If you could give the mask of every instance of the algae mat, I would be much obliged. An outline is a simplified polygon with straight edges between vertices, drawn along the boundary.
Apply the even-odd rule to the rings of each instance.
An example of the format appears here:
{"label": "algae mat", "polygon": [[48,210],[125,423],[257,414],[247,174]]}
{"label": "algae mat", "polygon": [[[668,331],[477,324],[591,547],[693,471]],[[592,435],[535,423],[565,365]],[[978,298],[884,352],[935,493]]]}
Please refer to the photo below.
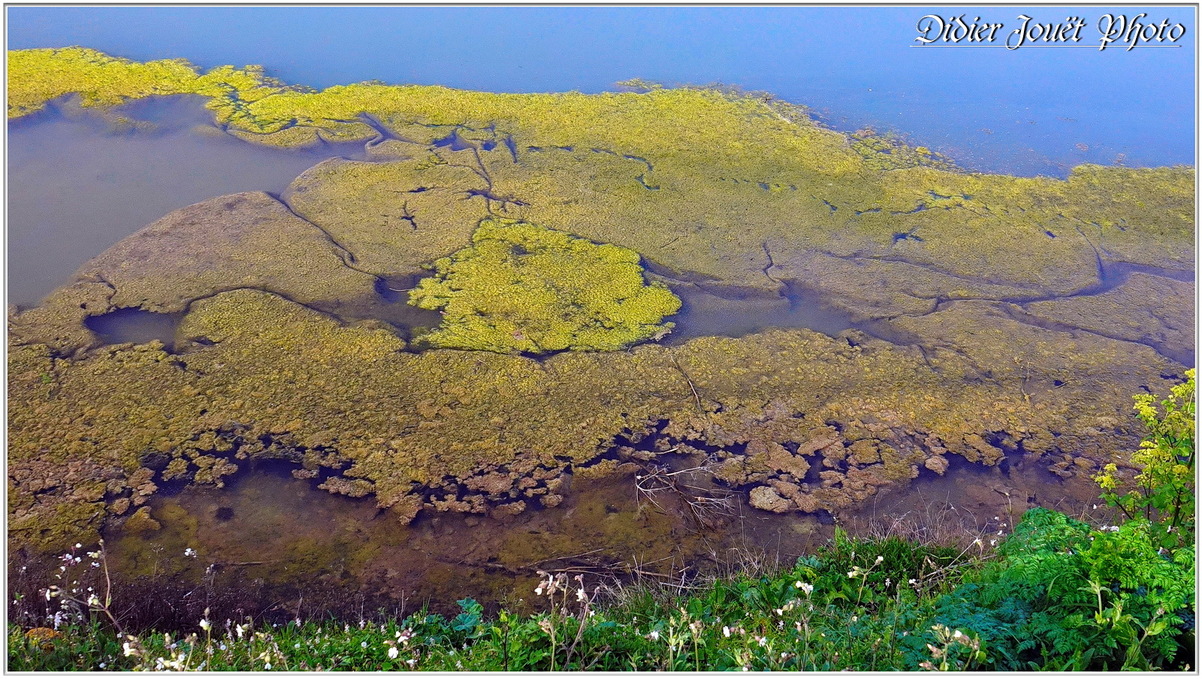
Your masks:
{"label": "algae mat", "polygon": [[[1044,466],[1061,477],[1086,476],[1135,447],[1142,433],[1130,409],[1133,392],[1163,393],[1180,379],[1193,355],[1194,169],[1078,166],[1066,180],[986,175],[957,170],[928,151],[824,129],[797,107],[762,96],[692,88],[604,94],[502,94],[365,84],[310,91],[267,80],[259,69],[218,69],[202,75],[184,62],[138,64],[75,48],[10,53],[10,119],[35,112],[51,98],[76,94],[102,109],[129,98],[183,93],[209,96],[215,128],[251,143],[288,147],[361,140],[367,160],[328,159],[300,175],[281,196],[253,193],[215,198],[168,215],[95,258],[37,308],[9,311],[9,533],[12,546],[54,550],[141,516],[149,499],[179,484],[217,484],[260,459],[283,460],[330,492],[372,499],[401,525],[422,511],[509,515],[561,503],[572,484],[652,466],[661,455],[688,455],[711,479],[768,512],[840,513],[924,473],[943,474],[952,455],[974,464]],[[424,347],[420,328],[389,323],[391,300],[441,260],[465,249],[482,223],[524,223],[637,254],[649,289],[698,290],[731,298],[782,299],[800,290],[858,325],[834,336],[797,328],[664,344],[655,339],[614,351],[564,351],[547,355]],[[184,314],[170,353],[159,343],[105,346],[85,325],[87,318],[126,308]]]}

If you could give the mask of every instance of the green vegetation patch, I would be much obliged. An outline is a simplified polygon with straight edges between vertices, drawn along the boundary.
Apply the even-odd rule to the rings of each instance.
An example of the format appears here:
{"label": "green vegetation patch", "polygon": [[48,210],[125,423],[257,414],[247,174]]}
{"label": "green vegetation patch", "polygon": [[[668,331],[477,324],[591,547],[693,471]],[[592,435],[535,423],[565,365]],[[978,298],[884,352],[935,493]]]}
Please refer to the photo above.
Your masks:
{"label": "green vegetation patch", "polygon": [[236,68],[224,65],[202,74],[185,59],[170,59],[142,63],[110,56],[95,50],[79,47],[60,49],[40,49],[8,51],[8,118],[15,118],[41,110],[48,101],[64,95],[78,93],[84,106],[95,107],[113,106],[130,99],[159,95],[198,94],[216,98],[250,102],[280,90],[280,85],[265,76],[261,67]]}
{"label": "green vegetation patch", "polygon": [[423,338],[433,347],[512,352],[544,353],[562,350],[618,350],[638,342],[664,336],[675,324],[660,321],[679,310],[682,302],[662,283],[646,284],[636,251],[609,244],[597,244],[568,234],[521,221],[490,219],[483,221],[474,234],[470,246],[434,263],[436,276],[422,280],[411,295],[410,303],[425,309],[440,310],[444,316],[443,325]]}

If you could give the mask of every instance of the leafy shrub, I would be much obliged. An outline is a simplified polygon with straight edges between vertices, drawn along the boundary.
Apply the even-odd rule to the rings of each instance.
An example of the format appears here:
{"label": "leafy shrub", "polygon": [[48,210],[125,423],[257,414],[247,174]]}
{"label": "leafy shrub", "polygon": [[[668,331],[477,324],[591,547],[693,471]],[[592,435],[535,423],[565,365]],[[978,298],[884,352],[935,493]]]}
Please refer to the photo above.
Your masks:
{"label": "leafy shrub", "polygon": [[[988,651],[988,662],[995,670],[1053,669],[1154,669],[1183,666],[1182,650],[1192,648],[1195,603],[1194,502],[1194,374],[1193,370],[1157,408],[1151,395],[1136,396],[1136,411],[1150,431],[1131,461],[1140,469],[1134,487],[1121,494],[1116,465],[1111,464],[1097,479],[1106,500],[1129,517],[1123,525],[1097,529],[1055,511],[1039,508],[1028,511],[1011,536],[998,547],[999,561],[983,570],[977,583],[964,584],[938,602],[936,618],[941,624],[969,629],[980,635]],[[932,641],[929,633],[910,645]]]}
{"label": "leafy shrub", "polygon": [[1103,491],[1102,497],[1110,504],[1122,510],[1130,520],[1140,516],[1149,522],[1150,533],[1158,546],[1170,549],[1193,543],[1195,520],[1194,455],[1196,372],[1192,369],[1186,372],[1186,381],[1172,388],[1170,396],[1157,407],[1151,394],[1143,394],[1135,396],[1135,411],[1150,432],[1130,461],[1141,470],[1134,480],[1134,486],[1119,494],[1125,485],[1117,477],[1117,464],[1108,464],[1096,479]]}

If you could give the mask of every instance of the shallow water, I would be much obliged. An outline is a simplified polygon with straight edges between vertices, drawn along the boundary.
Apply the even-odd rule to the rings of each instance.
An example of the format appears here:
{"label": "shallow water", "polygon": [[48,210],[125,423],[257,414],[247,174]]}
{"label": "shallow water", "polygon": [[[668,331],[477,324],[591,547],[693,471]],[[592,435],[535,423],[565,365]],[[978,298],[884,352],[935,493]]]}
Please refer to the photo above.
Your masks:
{"label": "shallow water", "polygon": [[184,315],[179,313],[171,314],[151,312],[132,308],[125,308],[108,313],[89,317],[85,322],[86,327],[100,337],[104,344],[120,344],[130,342],[142,344],[157,340],[163,343],[169,351],[173,347],[176,328]]}
{"label": "shallow water", "polygon": [[[1185,29],[1180,49],[1097,50],[1093,27],[1081,36],[1094,49],[992,49],[917,47],[916,24],[927,13],[953,16],[967,10],[915,6],[875,7],[11,7],[7,34],[12,48],[84,45],[136,60],[185,57],[207,69],[222,64],[262,64],[285,81],[321,88],[369,79],[501,92],[604,91],[632,76],[670,83],[727,83],[769,93],[814,108],[838,129],[895,129],[975,170],[1059,174],[1078,162],[1113,163],[1121,153],[1132,166],[1154,166],[1194,162],[1196,13],[1187,6],[1126,9],[1129,16],[1147,10],[1149,23],[1181,22]],[[1038,22],[1058,22],[1075,13],[1094,26],[1103,14],[1123,9],[994,6],[972,10],[986,22],[1003,22],[1012,31],[1023,12]],[[483,40],[471,25],[521,45],[520,49],[498,49],[500,40]]]}
{"label": "shallow water", "polygon": [[671,288],[682,299],[683,305],[680,313],[670,319],[677,325],[663,343],[676,346],[696,337],[713,336],[738,337],[773,328],[805,328],[833,336],[845,330],[857,327],[848,315],[824,307],[819,296],[789,288],[784,296],[755,296],[738,298],[728,293],[720,293],[689,285],[675,285]]}
{"label": "shallow water", "polygon": [[[829,515],[771,514],[749,508],[743,495],[702,481],[703,475],[678,477],[705,485],[696,492],[722,501],[722,506],[699,519],[672,491],[640,493],[635,475],[656,468],[686,470],[696,463],[689,458],[668,455],[617,477],[577,482],[562,505],[510,518],[423,511],[411,525],[401,525],[370,498],[353,499],[317,490],[318,481],[291,478],[287,463],[262,463],[230,477],[226,489],[194,486],[157,495],[148,504],[161,529],[141,532],[109,531],[110,554],[123,578],[152,578],[166,574],[183,582],[204,583],[207,594],[219,602],[222,591],[238,593],[242,612],[282,620],[331,613],[353,616],[368,602],[404,613],[428,604],[437,612],[455,613],[454,600],[469,596],[490,606],[528,612],[538,602],[533,594],[541,570],[584,574],[588,586],[612,581],[671,580],[755,565],[789,565],[831,537],[834,525]],[[1014,456],[992,469],[954,460],[944,476],[925,470],[913,484],[881,492],[872,502],[844,516],[844,527],[865,534],[897,534],[972,548],[974,538],[1001,539],[1031,505],[1051,506],[1079,517],[1096,512],[1096,488],[1089,480],[1055,478],[1041,465]]]}
{"label": "shallow water", "polygon": [[221,195],[253,190],[281,192],[295,176],[324,158],[351,153],[354,147],[328,147],[306,151],[277,150],[249,144],[219,132],[198,97],[174,97],[159,101],[143,101],[116,112],[154,123],[154,129],[117,129],[102,116],[63,103],[33,118],[8,124],[8,303],[30,307],[67,280],[78,267],[110,246],[175,209]]}

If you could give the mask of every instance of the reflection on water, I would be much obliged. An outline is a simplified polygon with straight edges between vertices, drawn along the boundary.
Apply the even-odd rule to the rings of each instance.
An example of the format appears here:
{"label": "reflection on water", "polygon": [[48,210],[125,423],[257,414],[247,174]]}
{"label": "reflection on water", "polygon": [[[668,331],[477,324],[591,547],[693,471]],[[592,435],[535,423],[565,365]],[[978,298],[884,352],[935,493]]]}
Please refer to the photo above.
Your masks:
{"label": "reflection on water", "polygon": [[[331,146],[309,151],[279,150],[256,146],[225,135],[212,125],[210,115],[195,96],[139,101],[105,117],[64,104],[47,113],[8,124],[8,303],[30,306],[67,280],[79,266],[121,239],[173,210],[217,196],[251,190],[281,192],[294,177],[326,157],[348,154],[352,148]],[[129,123],[130,118],[150,122],[153,128]]]}
{"label": "reflection on water", "polygon": [[[402,525],[393,513],[378,509],[373,498],[347,498],[316,489],[319,481],[294,479],[284,462],[249,463],[221,489],[194,486],[153,497],[148,506],[155,522],[129,522],[133,529],[109,531],[110,554],[122,581],[163,576],[205,584],[206,596],[235,593],[241,612],[282,620],[328,614],[360,615],[364,600],[409,614],[427,603],[435,612],[454,613],[456,600],[467,597],[528,613],[540,570],[582,573],[590,586],[614,579],[672,580],[735,570],[748,563],[789,565],[832,537],[833,525],[828,514],[773,514],[748,508],[745,494],[707,482],[702,474],[687,476],[698,460],[669,454],[611,477],[577,482],[560,505],[511,516],[469,515],[424,510],[411,525]],[[954,458],[944,476],[924,469],[912,484],[886,489],[871,501],[840,516],[843,526],[863,534],[894,534],[969,547],[975,538],[996,539],[1008,533],[1028,507],[1040,505],[1083,516],[1096,500],[1096,486],[1087,478],[1058,479],[1039,463],[1015,455],[988,469]],[[702,516],[687,504],[690,497],[667,492],[639,493],[635,473],[645,475],[657,467],[684,475],[687,486],[724,504]],[[215,617],[232,613],[214,609]]]}
{"label": "reflection on water", "polygon": [[[351,499],[316,489],[317,481],[292,479],[283,463],[261,463],[232,478],[225,489],[189,487],[171,496],[160,493],[148,504],[156,524],[137,523],[134,530],[109,532],[110,553],[123,579],[170,573],[184,580],[210,578],[209,587],[236,589],[263,588],[263,606],[277,601],[289,620],[298,606],[311,605],[310,615],[343,609],[359,594],[375,601],[409,602],[410,611],[428,602],[435,611],[453,612],[455,600],[467,597],[520,610],[529,609],[540,570],[568,569],[585,574],[591,585],[608,579],[659,578],[674,582],[682,576],[715,571],[746,556],[770,555],[786,564],[830,537],[830,524],[816,516],[777,516],[749,509],[737,495],[730,494],[724,510],[709,515],[705,526],[670,492],[649,496],[636,493],[633,473],[578,483],[559,506],[510,516],[470,515],[425,511],[406,527],[390,512],[378,510],[373,498]],[[341,591],[341,597],[318,602],[318,591]],[[715,495],[729,492],[712,487]]]}
{"label": "reflection on water", "polygon": [[171,314],[150,312],[139,309],[125,308],[104,314],[88,317],[85,322],[87,328],[98,335],[107,344],[119,344],[129,342],[142,344],[158,339],[170,350],[173,344],[175,332],[183,314]]}
{"label": "reflection on water", "polygon": [[712,336],[738,337],[772,328],[805,328],[833,336],[854,326],[849,316],[823,307],[817,297],[790,288],[783,297],[754,296],[739,298],[708,291],[694,285],[673,286],[673,291],[682,299],[683,305],[680,313],[670,319],[677,325],[664,344],[676,345],[697,337]]}

